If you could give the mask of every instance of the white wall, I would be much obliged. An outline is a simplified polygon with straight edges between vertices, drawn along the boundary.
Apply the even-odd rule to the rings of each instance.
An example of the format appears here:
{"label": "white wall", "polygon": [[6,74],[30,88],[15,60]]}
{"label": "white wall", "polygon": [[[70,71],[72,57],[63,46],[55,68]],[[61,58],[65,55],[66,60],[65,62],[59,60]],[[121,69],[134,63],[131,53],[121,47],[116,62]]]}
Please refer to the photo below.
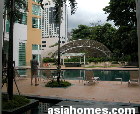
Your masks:
{"label": "white wall", "polygon": [[14,31],[13,42],[14,40],[13,45],[13,59],[15,62],[15,66],[18,66],[19,60],[18,62],[19,58],[19,42],[24,42],[22,43],[26,42],[27,38],[27,25],[19,24],[20,23],[15,23],[14,26]]}
{"label": "white wall", "polygon": [[[41,55],[42,59],[44,57],[51,57],[52,54],[49,53],[54,53],[57,49],[58,51],[58,45],[57,45],[53,47],[49,47],[55,44],[56,43],[58,43],[58,38],[43,38],[42,41],[46,41],[46,43],[42,43],[42,45],[46,45],[46,47],[42,47],[41,49],[42,49]],[[60,44],[60,46],[62,46],[67,43],[63,43],[65,44]]]}

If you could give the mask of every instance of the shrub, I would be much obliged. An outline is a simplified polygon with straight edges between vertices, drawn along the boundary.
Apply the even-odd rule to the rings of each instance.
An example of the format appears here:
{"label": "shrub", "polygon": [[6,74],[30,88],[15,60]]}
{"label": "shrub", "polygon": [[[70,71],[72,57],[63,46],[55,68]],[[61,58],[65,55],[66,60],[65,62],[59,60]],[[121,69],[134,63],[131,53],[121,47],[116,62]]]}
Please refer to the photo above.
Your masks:
{"label": "shrub", "polygon": [[51,62],[55,62],[56,60],[53,58],[43,58],[43,63]]}
{"label": "shrub", "polygon": [[65,62],[79,62],[80,60],[80,58],[72,57],[74,58],[66,59],[65,58]]}
{"label": "shrub", "polygon": [[8,110],[20,107],[29,103],[30,101],[30,100],[22,96],[18,95],[14,95],[12,100],[8,100],[8,95],[4,95],[3,93],[2,98],[2,109],[7,109]]}
{"label": "shrub", "polygon": [[52,80],[54,81],[50,81],[44,86],[47,87],[67,87],[71,85],[71,83],[67,81],[60,81],[60,85],[57,81]]}
{"label": "shrub", "polygon": [[110,58],[100,57],[101,58],[96,58],[92,57],[94,58],[88,58],[88,62],[97,62],[95,63],[100,62],[110,61]]}
{"label": "shrub", "polygon": [[118,64],[118,61],[112,61],[112,64]]}

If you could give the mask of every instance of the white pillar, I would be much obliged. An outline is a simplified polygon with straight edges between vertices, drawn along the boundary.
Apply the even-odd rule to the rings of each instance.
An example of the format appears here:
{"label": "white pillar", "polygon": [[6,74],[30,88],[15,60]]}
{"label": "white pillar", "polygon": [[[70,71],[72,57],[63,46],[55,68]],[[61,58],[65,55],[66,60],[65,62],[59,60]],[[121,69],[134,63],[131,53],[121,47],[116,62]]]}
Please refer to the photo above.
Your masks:
{"label": "white pillar", "polygon": [[81,63],[81,56],[80,58],[80,65]]}
{"label": "white pillar", "polygon": [[39,64],[40,67],[40,54],[39,53],[40,49],[40,45],[38,45],[38,51],[37,49],[38,53],[37,52],[38,57],[37,59]]}
{"label": "white pillar", "polygon": [[63,58],[63,66],[64,64],[64,56]]}
{"label": "white pillar", "polygon": [[84,66],[85,64],[85,54],[84,56]]}
{"label": "white pillar", "polygon": [[138,54],[139,68],[139,83],[140,81],[140,0],[136,0],[136,10],[137,24],[137,28],[138,42]]}

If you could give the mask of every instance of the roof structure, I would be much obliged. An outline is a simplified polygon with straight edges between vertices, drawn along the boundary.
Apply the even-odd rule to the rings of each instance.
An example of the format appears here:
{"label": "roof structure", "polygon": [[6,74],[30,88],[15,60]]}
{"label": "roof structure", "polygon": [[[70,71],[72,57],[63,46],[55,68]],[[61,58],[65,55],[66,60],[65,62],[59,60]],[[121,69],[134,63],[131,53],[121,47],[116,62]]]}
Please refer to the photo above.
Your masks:
{"label": "roof structure", "polygon": [[[109,57],[111,56],[111,52],[106,46],[99,42],[94,40],[85,39],[83,40],[79,39],[79,40],[70,41],[70,42],[62,46],[60,49],[61,54],[70,53],[85,53],[86,57]],[[57,53],[58,53],[56,50],[55,53],[51,56],[53,57],[57,57]]]}
{"label": "roof structure", "polygon": [[84,53],[67,53],[60,55],[64,57],[71,56],[84,56],[86,54]]}

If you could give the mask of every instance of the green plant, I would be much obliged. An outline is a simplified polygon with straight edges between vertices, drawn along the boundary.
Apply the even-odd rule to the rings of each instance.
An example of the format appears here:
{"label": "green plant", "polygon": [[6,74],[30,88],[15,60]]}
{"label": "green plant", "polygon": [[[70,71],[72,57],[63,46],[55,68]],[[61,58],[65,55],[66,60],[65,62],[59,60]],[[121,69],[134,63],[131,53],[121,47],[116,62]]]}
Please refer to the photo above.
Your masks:
{"label": "green plant", "polygon": [[112,64],[118,64],[118,61],[112,61]]}
{"label": "green plant", "polygon": [[[80,58],[74,57],[73,57],[69,59],[65,59],[65,62],[79,62],[80,60]],[[83,61],[83,60],[82,59],[82,61]]]}
{"label": "green plant", "polygon": [[20,107],[29,103],[30,101],[30,100],[22,96],[18,95],[14,95],[12,100],[8,100],[8,95],[4,94],[2,96],[2,109],[6,109],[9,110]]}
{"label": "green plant", "polygon": [[47,87],[67,87],[71,85],[71,83],[67,81],[60,81],[60,83],[57,83],[59,82],[52,80],[54,81],[50,81],[44,86]]}
{"label": "green plant", "polygon": [[43,63],[53,62],[57,61],[53,58],[43,58]]}
{"label": "green plant", "polygon": [[99,62],[112,61],[110,60],[112,59],[103,57],[97,58],[93,58],[95,57],[91,58],[87,58],[89,59],[86,61],[91,62],[95,62],[95,63]]}

